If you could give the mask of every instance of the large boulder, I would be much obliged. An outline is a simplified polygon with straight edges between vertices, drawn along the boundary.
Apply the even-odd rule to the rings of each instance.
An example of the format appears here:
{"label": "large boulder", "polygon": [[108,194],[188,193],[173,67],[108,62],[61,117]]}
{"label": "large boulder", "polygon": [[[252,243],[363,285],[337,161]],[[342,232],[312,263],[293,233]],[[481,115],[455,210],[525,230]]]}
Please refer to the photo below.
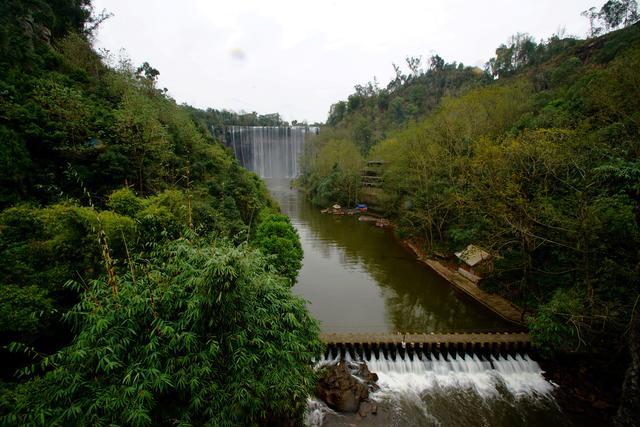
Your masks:
{"label": "large boulder", "polygon": [[376,373],[372,373],[368,368],[367,363],[357,363],[355,373],[352,369],[352,373],[366,383],[371,391],[375,391],[379,389],[378,385],[377,387],[378,376]]}
{"label": "large boulder", "polygon": [[[317,396],[323,400],[331,408],[340,412],[357,412],[360,408],[360,403],[368,399],[370,387],[376,387],[377,375],[369,371],[365,363],[348,365],[343,360],[337,364],[326,367],[317,384],[316,391]],[[354,377],[356,375],[361,378]]]}

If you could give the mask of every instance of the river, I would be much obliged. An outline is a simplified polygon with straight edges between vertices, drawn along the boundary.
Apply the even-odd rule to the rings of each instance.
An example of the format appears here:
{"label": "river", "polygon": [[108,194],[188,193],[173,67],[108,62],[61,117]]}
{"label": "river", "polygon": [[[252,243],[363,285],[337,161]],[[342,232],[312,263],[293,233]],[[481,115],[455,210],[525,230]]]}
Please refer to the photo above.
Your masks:
{"label": "river", "polygon": [[[304,253],[303,265],[293,291],[306,299],[311,314],[320,321],[323,332],[450,332],[514,331],[519,328],[458,291],[402,247],[389,231],[359,220],[355,217],[323,214],[290,185],[289,180],[267,180],[270,191],[299,233]],[[526,355],[494,355],[498,359],[466,354],[425,355],[422,359],[388,361],[380,360],[367,362],[378,373],[380,389],[370,397],[378,406],[378,414],[365,417],[333,413],[320,401],[311,401],[308,424],[314,426],[368,425],[387,426],[545,426],[570,424],[553,398],[555,385],[546,380],[538,364]]]}
{"label": "river", "polygon": [[418,261],[393,238],[390,230],[376,227],[371,223],[358,221],[357,217],[323,214],[285,180],[267,180],[271,193],[280,205],[282,212],[288,216],[299,233],[304,254],[303,265],[293,291],[309,301],[309,309],[313,316],[320,321],[323,332],[455,332],[511,331],[519,328],[502,319],[486,308],[455,289],[429,268]]}

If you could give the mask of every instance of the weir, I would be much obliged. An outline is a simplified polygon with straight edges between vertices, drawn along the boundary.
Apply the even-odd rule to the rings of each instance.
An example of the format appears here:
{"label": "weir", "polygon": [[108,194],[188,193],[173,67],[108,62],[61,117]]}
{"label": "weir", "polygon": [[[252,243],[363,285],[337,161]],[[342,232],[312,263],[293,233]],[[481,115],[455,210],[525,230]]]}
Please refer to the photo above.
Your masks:
{"label": "weir", "polygon": [[513,333],[487,333],[409,334],[369,333],[324,333],[320,336],[329,349],[338,348],[355,349],[356,352],[366,352],[372,349],[385,348],[397,348],[413,350],[438,351],[523,351],[532,349],[531,340],[528,334],[523,332],[515,332]]}
{"label": "weir", "polygon": [[308,126],[230,126],[225,133],[225,144],[232,148],[236,157],[243,167],[257,174],[262,178],[297,178],[300,173],[299,161],[307,135],[318,133],[318,127]]}
{"label": "weir", "polygon": [[321,338],[328,344],[320,363],[332,364],[342,360],[349,362],[365,362],[372,372],[392,372],[422,374],[432,371],[441,372],[448,370],[465,372],[469,373],[475,370],[485,370],[535,372],[542,373],[536,362],[531,360],[526,353],[531,350],[531,341],[526,333],[490,334],[454,334],[322,334]]}
{"label": "weir", "polygon": [[367,351],[363,348],[330,347],[322,358],[317,361],[318,366],[332,365],[342,361],[350,365],[356,365],[364,362],[370,371],[376,373],[379,378],[379,385],[384,389],[397,392],[409,389],[419,393],[430,389],[448,387],[470,387],[480,395],[487,397],[498,393],[500,387],[504,387],[512,396],[527,395],[548,395],[556,386],[544,378],[542,369],[536,361],[530,358],[526,352],[516,351],[471,351],[425,350],[421,348],[405,349],[399,346],[384,346],[372,347]]}
{"label": "weir", "polygon": [[[321,369],[343,363],[355,379],[363,382],[363,372],[376,373],[376,388],[370,389],[369,400],[382,409],[384,422],[390,425],[556,425],[563,417],[554,400],[553,393],[557,385],[546,379],[540,365],[529,356],[533,350],[527,333],[489,334],[453,334],[322,334],[327,346],[325,353],[315,360],[316,367]],[[308,426],[321,426],[325,417],[335,414],[320,400],[310,400],[307,421]]]}

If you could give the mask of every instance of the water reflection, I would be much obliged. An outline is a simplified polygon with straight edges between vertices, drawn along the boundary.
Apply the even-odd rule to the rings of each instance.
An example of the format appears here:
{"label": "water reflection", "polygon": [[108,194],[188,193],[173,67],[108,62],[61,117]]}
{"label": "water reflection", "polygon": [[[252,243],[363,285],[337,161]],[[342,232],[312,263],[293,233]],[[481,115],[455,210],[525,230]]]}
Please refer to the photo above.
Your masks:
{"label": "water reflection", "polygon": [[359,221],[355,217],[323,215],[285,181],[268,181],[270,189],[285,214],[289,216],[300,235],[305,255],[302,268],[294,291],[310,301],[309,311],[322,323],[322,330],[329,332],[426,332],[512,330],[516,327],[503,320],[479,304],[458,292],[430,269],[417,261],[399,245],[387,231]]}

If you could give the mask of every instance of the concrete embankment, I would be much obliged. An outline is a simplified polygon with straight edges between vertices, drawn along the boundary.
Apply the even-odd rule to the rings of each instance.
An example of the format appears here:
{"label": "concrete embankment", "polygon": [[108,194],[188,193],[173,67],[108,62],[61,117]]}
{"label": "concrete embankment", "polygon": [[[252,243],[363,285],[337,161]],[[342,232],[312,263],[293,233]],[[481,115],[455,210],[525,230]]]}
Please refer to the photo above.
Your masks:
{"label": "concrete embankment", "polygon": [[459,273],[448,268],[440,262],[428,258],[424,253],[415,243],[408,241],[402,241],[403,245],[410,249],[416,256],[419,260],[427,265],[457,288],[505,319],[522,326],[526,326],[523,315],[523,310],[518,307],[506,299],[498,295],[489,293],[479,288],[476,284]]}

